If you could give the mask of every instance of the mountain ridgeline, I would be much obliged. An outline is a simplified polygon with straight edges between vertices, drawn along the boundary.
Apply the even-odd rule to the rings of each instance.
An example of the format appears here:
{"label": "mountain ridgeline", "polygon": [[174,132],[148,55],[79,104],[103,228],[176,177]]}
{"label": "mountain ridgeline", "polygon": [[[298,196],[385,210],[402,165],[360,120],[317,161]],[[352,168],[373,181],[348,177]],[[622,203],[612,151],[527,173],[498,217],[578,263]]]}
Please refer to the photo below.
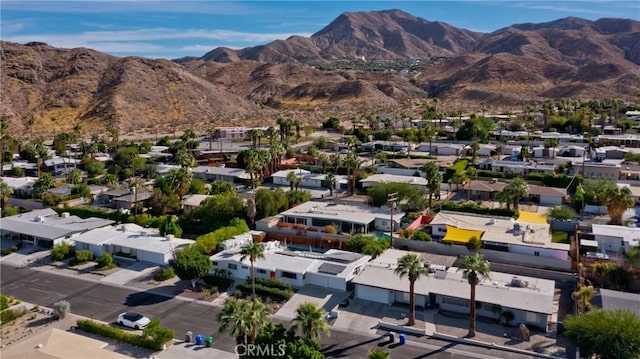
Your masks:
{"label": "mountain ridgeline", "polygon": [[[89,49],[59,49],[40,43],[19,44],[2,42],[2,85],[1,114],[13,133],[48,133],[66,130],[78,125],[88,130],[114,126],[126,131],[143,128],[187,126],[198,127],[271,124],[278,115],[284,113],[311,123],[333,116],[344,119],[376,111],[411,112],[410,104],[422,104],[427,97],[436,97],[455,109],[474,108],[481,102],[495,108],[521,108],[524,104],[554,98],[619,98],[636,102],[640,80],[640,22],[626,19],[603,19],[592,21],[576,18],[567,18],[541,24],[517,24],[489,33],[479,33],[416,17],[399,10],[345,13],[310,37],[294,36],[259,46],[242,49],[216,48],[199,58],[189,57],[172,61],[134,57],[120,58]],[[361,67],[362,63],[387,64],[383,71]],[[347,65],[330,68],[335,62]],[[424,66],[411,68],[418,61]],[[36,120],[27,125],[28,117]]]}

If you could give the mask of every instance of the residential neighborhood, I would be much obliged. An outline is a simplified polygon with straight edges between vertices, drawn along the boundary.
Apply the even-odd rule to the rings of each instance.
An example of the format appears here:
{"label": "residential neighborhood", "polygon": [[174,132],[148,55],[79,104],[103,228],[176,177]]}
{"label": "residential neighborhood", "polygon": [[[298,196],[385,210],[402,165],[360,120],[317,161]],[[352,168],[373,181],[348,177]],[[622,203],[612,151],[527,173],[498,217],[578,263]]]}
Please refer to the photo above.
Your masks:
{"label": "residential neighborhood", "polygon": [[[156,142],[109,141],[116,136],[88,139],[82,136],[55,146],[38,142],[38,156],[19,150],[2,166],[2,217],[0,221],[3,272],[13,267],[62,278],[77,277],[101,285],[115,285],[167,299],[188,298],[223,313],[241,305],[258,305],[265,316],[254,325],[264,325],[270,316],[295,322],[303,309],[321,315],[321,328],[360,335],[410,335],[413,342],[448,341],[478,345],[524,356],[567,357],[578,349],[560,332],[566,318],[583,315],[595,305],[607,310],[639,306],[640,278],[639,161],[633,136],[547,131],[540,114],[525,115],[530,127],[511,125],[512,131],[500,130],[498,122],[471,112],[461,124],[458,118],[450,120],[456,131],[429,121],[407,128],[384,127],[383,121],[342,125],[336,118],[317,128],[307,126],[306,135],[294,130],[304,124],[282,117],[273,126],[254,128],[218,128],[202,133],[188,127],[178,136],[167,135]],[[21,287],[3,281],[2,293],[21,293]],[[80,306],[80,314],[91,317],[98,313]],[[227,337],[224,327],[215,330],[216,336]],[[472,137],[461,125],[477,128]],[[35,298],[20,298],[45,306]],[[220,343],[220,353],[231,350]],[[174,329],[185,327],[175,320]]]}

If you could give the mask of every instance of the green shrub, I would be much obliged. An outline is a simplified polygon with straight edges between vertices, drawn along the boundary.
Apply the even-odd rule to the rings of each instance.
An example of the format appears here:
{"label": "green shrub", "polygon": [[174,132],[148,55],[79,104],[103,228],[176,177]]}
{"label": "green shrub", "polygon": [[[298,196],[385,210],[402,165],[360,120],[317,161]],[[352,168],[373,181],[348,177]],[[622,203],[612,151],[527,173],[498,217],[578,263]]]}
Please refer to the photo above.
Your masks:
{"label": "green shrub", "polygon": [[92,252],[88,250],[81,250],[76,252],[74,261],[74,265],[78,265],[86,263],[93,260],[94,256]]}
{"label": "green shrub", "polygon": [[[269,297],[275,300],[289,300],[293,293],[290,291],[267,287],[263,285],[256,283],[255,291],[257,295],[264,297]],[[252,288],[251,284],[247,283],[243,283],[236,286],[236,290],[246,296],[252,294]]]}
{"label": "green shrub", "polygon": [[[217,287],[219,291],[226,292],[231,285],[232,285],[234,281],[232,279],[208,274],[209,275],[205,275],[202,279],[206,284],[213,287]],[[258,279],[260,278],[256,278],[256,282]]]}
{"label": "green shrub", "polygon": [[249,229],[245,221],[235,218],[230,221],[230,226],[220,228],[212,232],[200,236],[196,238],[196,246],[201,253],[208,255],[215,253],[221,242],[234,236],[248,232]]}
{"label": "green shrub", "polygon": [[0,311],[7,309],[9,306],[9,302],[8,298],[4,295],[0,294]]}
{"label": "green shrub", "polygon": [[10,254],[13,252],[9,249],[0,249],[0,256],[5,256]]}
{"label": "green shrub", "polygon": [[59,319],[64,319],[70,312],[70,303],[66,301],[62,300],[53,304],[53,310],[58,320]]}
{"label": "green shrub", "polygon": [[266,278],[257,278],[257,276],[255,280],[256,284],[260,284],[266,287],[274,288],[287,291],[292,291],[293,289],[291,285],[281,280],[274,278],[264,279]]}
{"label": "green shrub", "polygon": [[74,250],[72,246],[66,242],[62,242],[62,243],[54,246],[51,251],[51,259],[54,261],[61,261],[70,258],[74,256]]}
{"label": "green shrub", "polygon": [[416,231],[411,238],[412,240],[423,241],[428,241],[426,242],[432,241],[432,236],[427,233],[423,231]]}
{"label": "green shrub", "polygon": [[100,270],[105,270],[113,268],[117,266],[117,265],[113,260],[113,258],[110,253],[104,252],[101,256],[97,258],[96,263],[97,261],[97,269]]}
{"label": "green shrub", "polygon": [[165,328],[161,328],[155,318],[143,332],[143,335],[137,335],[109,325],[96,322],[89,320],[77,320],[77,327],[87,332],[99,335],[104,337],[111,338],[137,346],[147,348],[153,350],[162,350],[164,345],[173,338],[175,334],[173,330]]}
{"label": "green shrub", "polygon": [[511,209],[501,208],[489,208],[481,206],[471,201],[459,204],[449,201],[441,204],[440,210],[444,210],[471,213],[486,215],[498,216],[511,217],[516,217],[517,211]]}
{"label": "green shrub", "polygon": [[174,271],[173,267],[168,267],[166,268],[161,268],[157,270],[154,274],[153,278],[155,281],[159,281],[159,282],[167,280],[175,277],[176,275]]}
{"label": "green shrub", "polygon": [[23,308],[11,309],[7,309],[0,312],[0,321],[3,325],[8,323],[26,314],[27,312],[26,308],[22,307]]}

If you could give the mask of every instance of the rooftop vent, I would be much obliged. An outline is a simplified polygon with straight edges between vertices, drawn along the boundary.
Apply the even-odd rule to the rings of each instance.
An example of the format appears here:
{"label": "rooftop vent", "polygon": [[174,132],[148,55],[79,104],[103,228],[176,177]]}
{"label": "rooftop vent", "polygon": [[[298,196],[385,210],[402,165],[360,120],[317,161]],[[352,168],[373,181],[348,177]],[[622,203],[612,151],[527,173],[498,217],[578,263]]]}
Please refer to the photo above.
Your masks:
{"label": "rooftop vent", "polygon": [[70,217],[70,213],[68,212],[63,212],[61,215],[62,218],[68,218]]}
{"label": "rooftop vent", "polygon": [[510,284],[514,287],[525,288],[528,286],[528,282],[517,277],[513,277]]}
{"label": "rooftop vent", "polygon": [[45,217],[43,216],[37,216],[34,218],[34,222],[40,223],[44,223],[45,221]]}

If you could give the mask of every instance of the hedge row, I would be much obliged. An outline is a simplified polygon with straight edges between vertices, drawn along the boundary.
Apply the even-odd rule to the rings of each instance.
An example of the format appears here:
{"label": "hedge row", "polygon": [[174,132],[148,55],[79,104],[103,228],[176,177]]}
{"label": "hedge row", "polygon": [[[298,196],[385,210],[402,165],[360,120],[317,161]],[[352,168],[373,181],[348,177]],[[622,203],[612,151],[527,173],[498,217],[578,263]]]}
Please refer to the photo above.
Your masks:
{"label": "hedge row", "polygon": [[[293,291],[293,289],[291,285],[280,280],[273,278],[268,279],[264,278],[260,278],[256,277],[255,282],[263,286],[282,290],[287,291]],[[252,282],[250,278],[247,279],[248,283]]]}
{"label": "hedge row", "polygon": [[10,322],[24,315],[28,312],[25,307],[20,307],[22,308],[10,309],[6,309],[1,312],[0,313],[0,319],[1,323],[5,324]]}
{"label": "hedge row", "polygon": [[87,332],[114,339],[137,346],[147,348],[153,350],[162,350],[164,344],[165,344],[174,337],[174,330],[163,328],[155,328],[155,330],[162,330],[167,332],[160,335],[149,337],[132,333],[104,324],[89,320],[78,320],[77,325],[79,328]]}
{"label": "hedge row", "polygon": [[486,215],[498,216],[511,217],[515,218],[519,214],[515,210],[503,208],[489,208],[478,205],[473,202],[468,202],[461,204],[457,204],[450,201],[442,203],[440,209],[445,210],[459,212],[473,213],[477,214]]}
{"label": "hedge row", "polygon": [[[267,287],[263,285],[256,283],[256,295],[264,297],[269,297],[274,300],[289,300],[292,296],[292,291],[283,290],[275,288]],[[240,292],[245,295],[250,295],[252,292],[252,285],[248,283],[244,283],[236,285],[236,290]]]}
{"label": "hedge row", "polygon": [[118,211],[109,211],[101,209],[84,207],[65,207],[61,208],[51,208],[60,214],[64,212],[67,212],[73,215],[84,219],[85,218],[93,217],[102,218],[124,223],[131,223],[135,221],[135,217],[132,215],[125,214]]}

